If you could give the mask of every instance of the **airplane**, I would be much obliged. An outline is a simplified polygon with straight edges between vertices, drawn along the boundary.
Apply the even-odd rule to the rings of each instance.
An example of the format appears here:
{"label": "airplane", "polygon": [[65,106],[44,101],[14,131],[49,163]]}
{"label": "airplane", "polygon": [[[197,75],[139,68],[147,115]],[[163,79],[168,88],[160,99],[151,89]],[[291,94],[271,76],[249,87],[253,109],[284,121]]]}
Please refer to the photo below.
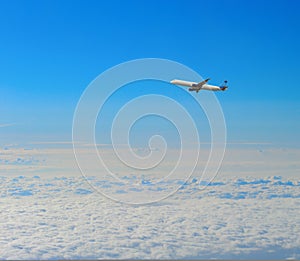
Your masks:
{"label": "airplane", "polygon": [[170,83],[177,85],[188,87],[189,87],[188,90],[191,91],[196,91],[197,93],[201,90],[220,91],[225,91],[228,87],[226,79],[223,84],[220,86],[216,86],[207,84],[207,83],[210,79],[209,78],[205,80],[198,83],[194,82],[187,81],[174,79],[175,80],[170,81]]}

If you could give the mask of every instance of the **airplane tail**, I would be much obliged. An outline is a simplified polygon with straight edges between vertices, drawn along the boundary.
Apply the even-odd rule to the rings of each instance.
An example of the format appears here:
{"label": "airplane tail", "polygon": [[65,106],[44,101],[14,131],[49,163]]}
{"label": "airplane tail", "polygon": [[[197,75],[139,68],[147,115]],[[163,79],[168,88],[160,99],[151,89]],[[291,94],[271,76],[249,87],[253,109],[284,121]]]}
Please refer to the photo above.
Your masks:
{"label": "airplane tail", "polygon": [[220,87],[221,90],[224,91],[228,88],[227,82],[229,81],[225,80],[224,82]]}

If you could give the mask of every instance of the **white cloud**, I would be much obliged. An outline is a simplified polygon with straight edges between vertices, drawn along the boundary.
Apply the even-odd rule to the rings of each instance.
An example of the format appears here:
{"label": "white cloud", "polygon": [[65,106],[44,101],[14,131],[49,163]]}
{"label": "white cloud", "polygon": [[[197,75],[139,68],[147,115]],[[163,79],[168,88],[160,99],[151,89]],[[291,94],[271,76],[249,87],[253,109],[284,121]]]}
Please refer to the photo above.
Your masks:
{"label": "white cloud", "polygon": [[[140,259],[147,258],[174,259],[205,258],[229,259],[260,258],[273,259],[300,258],[299,219],[299,181],[277,177],[272,177],[259,179],[251,178],[224,179],[214,183],[205,191],[193,193],[197,186],[194,182],[172,197],[156,204],[134,207],[117,203],[107,200],[91,189],[84,179],[75,177],[63,178],[22,177],[0,177],[0,196],[3,207],[0,218],[1,241],[0,256],[5,259],[66,259],[105,258]],[[147,195],[147,190],[140,191],[140,196]]]}
{"label": "white cloud", "polygon": [[[94,190],[81,176],[75,161],[72,149],[49,148],[26,150],[20,148],[0,149],[0,196],[2,208],[0,219],[1,242],[0,257],[6,259],[51,259],[118,258],[127,259],[158,258],[162,259],[215,258],[270,258],[300,258],[299,200],[300,196],[299,163],[300,150],[292,149],[285,150],[268,148],[261,151],[254,148],[240,149],[228,149],[220,172],[216,179],[203,190],[199,190],[206,184],[195,174],[184,187],[171,197],[156,204],[135,207],[116,203],[106,199]],[[125,184],[97,175],[89,180],[94,186],[105,192],[119,197],[145,199],[152,193],[164,193],[163,187],[153,184],[158,173],[141,176],[137,173],[120,171],[120,178]],[[96,169],[96,165],[89,159],[91,151],[87,148],[82,148],[88,167]],[[114,163],[114,158],[110,156],[111,150],[106,149],[107,159]],[[172,177],[166,181],[171,185],[179,183]]]}
{"label": "white cloud", "polygon": [[0,128],[4,127],[8,127],[16,125],[16,123],[6,123],[4,124],[0,124]]}

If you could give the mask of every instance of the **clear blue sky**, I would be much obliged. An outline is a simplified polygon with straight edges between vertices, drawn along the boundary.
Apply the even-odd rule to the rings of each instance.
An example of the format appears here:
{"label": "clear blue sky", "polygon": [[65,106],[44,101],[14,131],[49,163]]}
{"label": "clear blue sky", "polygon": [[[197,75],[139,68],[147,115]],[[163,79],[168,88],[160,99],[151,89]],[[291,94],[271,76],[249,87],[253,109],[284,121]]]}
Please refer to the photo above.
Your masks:
{"label": "clear blue sky", "polygon": [[218,96],[224,111],[228,129],[228,141],[233,142],[268,142],[287,145],[300,144],[300,83],[300,21],[299,17],[300,1],[295,0],[269,1],[128,1],[2,1],[0,3],[0,125],[11,123],[15,125],[0,127],[1,143],[59,140],[71,140],[71,132],[73,112],[80,95],[86,87],[97,75],[110,67],[131,59],[153,57],[171,59],[187,65],[204,77],[211,77],[216,84],[227,78],[230,84],[230,90]]}

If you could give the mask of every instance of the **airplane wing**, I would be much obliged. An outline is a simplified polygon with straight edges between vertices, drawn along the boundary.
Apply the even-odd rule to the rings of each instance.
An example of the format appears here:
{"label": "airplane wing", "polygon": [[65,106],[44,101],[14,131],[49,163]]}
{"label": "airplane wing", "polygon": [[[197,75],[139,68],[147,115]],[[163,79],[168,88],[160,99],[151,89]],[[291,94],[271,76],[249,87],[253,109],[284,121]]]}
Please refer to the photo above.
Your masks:
{"label": "airplane wing", "polygon": [[187,87],[196,88],[200,89],[203,85],[207,83],[210,79],[209,78],[203,81],[198,83],[196,82],[192,82],[188,81],[180,80],[175,79],[170,82],[170,83],[178,85]]}
{"label": "airplane wing", "polygon": [[192,87],[196,87],[200,88],[210,80],[210,78],[207,78],[207,79],[203,81],[196,84],[193,84]]}

